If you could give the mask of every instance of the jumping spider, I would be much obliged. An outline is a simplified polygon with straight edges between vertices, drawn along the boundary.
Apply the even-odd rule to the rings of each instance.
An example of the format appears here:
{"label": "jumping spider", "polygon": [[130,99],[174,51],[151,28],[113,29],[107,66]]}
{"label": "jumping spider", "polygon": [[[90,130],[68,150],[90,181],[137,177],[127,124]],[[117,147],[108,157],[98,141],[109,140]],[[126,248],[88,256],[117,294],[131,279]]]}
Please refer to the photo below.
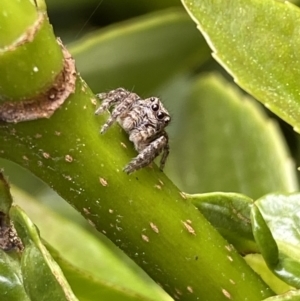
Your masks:
{"label": "jumping spider", "polygon": [[139,154],[123,169],[128,174],[129,174],[148,165],[161,153],[160,168],[162,171],[169,153],[168,136],[164,129],[170,123],[171,118],[168,112],[162,104],[159,98],[155,97],[151,97],[146,99],[142,99],[135,93],[130,92],[122,88],[118,88],[107,93],[101,93],[96,95],[99,99],[103,99],[101,106],[96,110],[95,114],[100,114],[112,107],[113,108],[110,116],[101,129],[101,134],[105,133],[116,120],[120,125],[129,135],[129,140],[133,142],[135,147]]}

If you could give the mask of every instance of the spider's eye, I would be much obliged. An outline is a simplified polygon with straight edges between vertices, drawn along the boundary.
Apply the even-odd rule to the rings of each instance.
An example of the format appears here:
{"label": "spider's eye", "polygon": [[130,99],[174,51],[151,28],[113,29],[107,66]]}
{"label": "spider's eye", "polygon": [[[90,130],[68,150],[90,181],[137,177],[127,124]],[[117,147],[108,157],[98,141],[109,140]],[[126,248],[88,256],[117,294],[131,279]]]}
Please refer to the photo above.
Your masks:
{"label": "spider's eye", "polygon": [[155,101],[155,97],[151,97],[150,100],[151,102]]}
{"label": "spider's eye", "polygon": [[157,113],[157,118],[161,120],[161,118],[162,120],[165,115],[164,113],[160,112]]}
{"label": "spider's eye", "polygon": [[153,103],[152,108],[153,111],[157,111],[159,109],[159,105],[155,104],[154,105]]}

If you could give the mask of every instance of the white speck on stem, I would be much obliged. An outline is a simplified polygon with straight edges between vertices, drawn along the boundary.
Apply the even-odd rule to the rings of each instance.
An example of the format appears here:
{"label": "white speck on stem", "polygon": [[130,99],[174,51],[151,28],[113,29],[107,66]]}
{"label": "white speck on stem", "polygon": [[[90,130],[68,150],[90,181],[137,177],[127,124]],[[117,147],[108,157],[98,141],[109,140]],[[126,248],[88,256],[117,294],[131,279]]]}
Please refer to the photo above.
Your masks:
{"label": "white speck on stem", "polygon": [[50,154],[45,152],[42,153],[44,154],[42,154],[45,159],[49,159],[50,158]]}
{"label": "white speck on stem", "polygon": [[142,238],[145,242],[149,242],[149,237],[143,234],[142,235],[141,234]]}
{"label": "white speck on stem", "polygon": [[231,256],[227,256],[227,258],[230,259],[228,260],[232,262],[233,260]]}
{"label": "white speck on stem", "polygon": [[156,233],[159,233],[159,229],[158,228],[154,223],[150,222],[150,226],[152,230]]}
{"label": "white speck on stem", "polygon": [[185,227],[188,232],[193,235],[196,235],[195,231],[191,225],[189,223],[185,221],[181,221],[182,223]]}
{"label": "white speck on stem", "polygon": [[191,286],[187,286],[187,290],[191,293],[193,293],[193,288]]}
{"label": "white speck on stem", "polygon": [[109,185],[108,184],[107,180],[101,177],[99,177],[99,181],[101,185],[105,187]]}
{"label": "white speck on stem", "polygon": [[231,296],[229,292],[224,289],[222,289],[222,292],[226,298],[231,299]]}
{"label": "white speck on stem", "polygon": [[65,161],[71,163],[73,160],[72,156],[71,156],[67,154],[65,157]]}

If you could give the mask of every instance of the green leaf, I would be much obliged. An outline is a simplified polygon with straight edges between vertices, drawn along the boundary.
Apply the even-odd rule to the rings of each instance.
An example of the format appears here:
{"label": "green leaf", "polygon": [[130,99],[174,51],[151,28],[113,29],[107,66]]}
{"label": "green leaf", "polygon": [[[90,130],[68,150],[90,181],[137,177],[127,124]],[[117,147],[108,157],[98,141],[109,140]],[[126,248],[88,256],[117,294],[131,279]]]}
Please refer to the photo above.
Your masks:
{"label": "green leaf", "polygon": [[298,210],[300,205],[300,195],[298,194],[289,195],[277,194],[272,194],[264,197],[257,201],[253,207],[251,213],[251,219],[253,227],[253,234],[263,256],[270,269],[281,279],[290,285],[299,288],[300,286],[300,252],[299,247],[300,243]]}
{"label": "green leaf", "polygon": [[244,257],[246,261],[256,273],[260,275],[262,278],[272,289],[274,291],[279,295],[287,292],[293,289],[295,289],[280,279],[272,272],[271,272],[263,258],[261,254],[249,254]]}
{"label": "green leaf", "polygon": [[27,294],[23,285],[23,281],[21,271],[20,262],[18,256],[18,254],[10,252],[11,253],[7,253],[0,248],[0,301],[31,301]]}
{"label": "green leaf", "polygon": [[[138,293],[136,289],[130,289],[126,284],[127,279],[125,277],[121,286],[114,283],[113,284],[114,280],[110,281],[106,281],[103,279],[96,278],[92,275],[88,273],[83,270],[77,268],[64,260],[54,251],[50,249],[52,255],[60,266],[65,276],[77,297],[82,301],[84,300],[91,301],[106,300],[123,301],[144,301],[167,300],[171,300],[170,296],[164,297],[161,293],[160,297],[154,290],[153,295],[144,293]],[[110,273],[110,271],[106,269],[107,276],[111,276],[109,277],[112,278],[118,277],[118,275]]]}
{"label": "green leaf", "polygon": [[0,301],[27,301],[29,298],[25,291],[21,272],[19,251],[15,244],[15,237],[11,237],[14,232],[8,215],[12,204],[12,197],[10,193],[9,186],[0,168]]}
{"label": "green leaf", "polygon": [[205,217],[220,233],[224,238],[232,244],[239,252],[244,254],[258,252],[258,249],[253,238],[250,216],[251,205],[253,204],[253,200],[243,195],[232,193],[225,193],[218,192],[214,193],[198,194],[191,195],[186,193],[185,195],[199,210]]}
{"label": "green leaf", "polygon": [[289,156],[285,142],[276,124],[266,116],[262,109],[251,99],[245,97],[219,76],[213,75],[207,75],[199,78],[191,88],[191,93],[186,102],[186,109],[182,111],[177,133],[173,140],[174,147],[171,154],[169,163],[170,173],[176,175],[174,180],[179,179],[176,183],[184,191],[192,193],[222,191],[227,192],[238,192],[249,196],[254,199],[271,192],[279,190],[289,192],[297,190],[297,181],[294,166]]}
{"label": "green leaf", "polygon": [[107,28],[95,32],[75,42],[68,47],[76,60],[76,64],[78,69],[87,82],[96,92],[122,86],[130,90],[140,91],[145,95],[155,88],[161,86],[164,82],[177,73],[188,69],[196,63],[201,63],[205,61],[209,58],[209,50],[204,40],[200,38],[192,23],[183,11],[179,10],[167,10],[158,12],[117,24]]}
{"label": "green leaf", "polygon": [[37,228],[20,208],[15,206],[10,209],[10,215],[18,234],[22,241],[25,247],[22,253],[21,264],[21,268],[25,289],[29,296],[31,301],[41,301],[39,300],[48,301],[58,300],[65,301],[76,301],[77,299],[70,288],[62,272],[40,240]]}
{"label": "green leaf", "polygon": [[296,291],[290,291],[286,293],[281,295],[268,298],[263,300],[264,301],[299,301],[300,295],[300,291],[298,290]]}
{"label": "green leaf", "polygon": [[256,241],[261,251],[262,256],[264,257],[268,265],[272,268],[274,268],[278,262],[278,257],[279,253],[277,245],[274,239],[270,230],[267,226],[262,215],[256,205],[254,205],[251,212],[251,220],[253,229],[253,233]]}
{"label": "green leaf", "polygon": [[282,2],[271,0],[244,0],[222,1],[181,0],[212,49],[214,58],[231,74],[238,85],[251,94],[260,101],[268,108],[287,122],[291,124],[297,132],[300,132],[300,102],[299,98],[300,90],[298,80],[300,76],[300,58],[299,54],[300,42],[298,35],[300,28],[300,9],[286,1]]}

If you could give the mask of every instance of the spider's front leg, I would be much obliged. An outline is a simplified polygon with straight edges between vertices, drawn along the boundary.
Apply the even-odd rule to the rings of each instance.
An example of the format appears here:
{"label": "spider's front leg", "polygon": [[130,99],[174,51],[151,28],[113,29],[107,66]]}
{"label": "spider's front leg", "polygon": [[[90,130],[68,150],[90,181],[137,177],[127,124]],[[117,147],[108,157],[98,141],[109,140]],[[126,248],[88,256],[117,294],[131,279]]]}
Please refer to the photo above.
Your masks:
{"label": "spider's front leg", "polygon": [[128,165],[124,166],[126,167],[122,170],[128,174],[129,174],[148,165],[153,162],[154,159],[163,151],[164,151],[160,164],[160,169],[162,169],[164,165],[168,155],[169,151],[168,141],[168,137],[165,135],[163,135],[152,141],[149,145],[142,150],[140,152],[137,157],[135,157]]}
{"label": "spider's front leg", "polygon": [[107,93],[100,93],[95,96],[99,98],[104,100],[101,105],[95,112],[96,116],[97,115],[101,114],[112,107],[114,107],[113,111],[112,111],[111,115],[102,127],[100,132],[101,134],[105,133],[110,126],[116,121],[118,117],[125,113],[130,107],[132,103],[139,99],[138,95],[130,92],[122,88],[118,88]]}
{"label": "spider's front leg", "polygon": [[112,90],[107,93],[100,93],[96,94],[96,97],[101,100],[103,100],[100,106],[95,112],[96,115],[98,115],[102,113],[106,110],[110,108],[112,106],[116,105],[124,99],[130,92],[122,88],[117,88],[119,89]]}
{"label": "spider's front leg", "polygon": [[163,152],[160,162],[160,170],[162,171],[164,168],[167,158],[168,157],[170,148],[168,142],[168,137],[166,133],[165,134],[165,135],[167,139],[167,141],[162,151],[163,151]]}

